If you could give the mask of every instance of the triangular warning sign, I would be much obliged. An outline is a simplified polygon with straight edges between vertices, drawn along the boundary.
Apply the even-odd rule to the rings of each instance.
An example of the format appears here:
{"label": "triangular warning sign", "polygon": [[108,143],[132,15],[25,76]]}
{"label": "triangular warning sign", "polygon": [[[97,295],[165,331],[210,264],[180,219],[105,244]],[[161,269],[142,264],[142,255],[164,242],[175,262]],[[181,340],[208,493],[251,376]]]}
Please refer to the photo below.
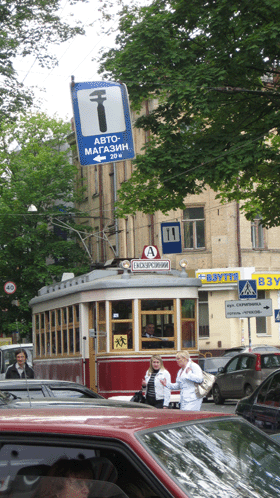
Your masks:
{"label": "triangular warning sign", "polygon": [[240,291],[240,296],[256,296],[256,292],[252,287],[249,281],[247,281],[244,286],[241,292]]}

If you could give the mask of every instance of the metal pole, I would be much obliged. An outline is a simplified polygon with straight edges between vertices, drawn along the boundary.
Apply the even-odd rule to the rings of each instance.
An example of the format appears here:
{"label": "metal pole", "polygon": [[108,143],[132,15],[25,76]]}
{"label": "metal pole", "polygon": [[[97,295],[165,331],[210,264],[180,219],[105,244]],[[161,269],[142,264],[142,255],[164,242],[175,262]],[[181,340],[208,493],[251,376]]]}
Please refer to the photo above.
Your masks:
{"label": "metal pole", "polygon": [[248,317],[248,328],[249,344],[249,352],[253,351],[252,350],[251,345],[251,334],[250,321],[250,317]]}

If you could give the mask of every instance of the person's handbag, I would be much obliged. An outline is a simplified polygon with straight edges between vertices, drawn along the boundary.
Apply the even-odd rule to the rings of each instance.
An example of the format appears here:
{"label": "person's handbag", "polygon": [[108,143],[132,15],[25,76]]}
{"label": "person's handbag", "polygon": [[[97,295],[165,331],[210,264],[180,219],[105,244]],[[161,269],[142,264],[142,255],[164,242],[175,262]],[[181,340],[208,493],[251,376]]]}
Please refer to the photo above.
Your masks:
{"label": "person's handbag", "polygon": [[141,403],[145,403],[146,401],[145,396],[144,396],[142,391],[141,390],[137,392],[136,392],[132,398],[129,400],[132,402]]}
{"label": "person's handbag", "polygon": [[216,378],[215,375],[209,373],[204,371],[202,371],[203,375],[203,381],[200,383],[195,383],[195,388],[197,397],[201,398],[207,396],[210,392],[212,388]]}

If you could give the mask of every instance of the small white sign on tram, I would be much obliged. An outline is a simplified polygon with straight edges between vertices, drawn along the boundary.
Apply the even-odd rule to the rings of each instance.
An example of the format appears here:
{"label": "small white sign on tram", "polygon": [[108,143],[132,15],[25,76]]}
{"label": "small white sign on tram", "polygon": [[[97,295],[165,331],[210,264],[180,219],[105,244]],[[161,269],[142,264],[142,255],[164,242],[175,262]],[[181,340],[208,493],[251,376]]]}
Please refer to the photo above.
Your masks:
{"label": "small white sign on tram", "polygon": [[133,272],[140,271],[169,271],[171,268],[171,264],[170,260],[154,259],[155,260],[139,259],[137,260],[132,260],[131,263],[131,271],[135,271]]}

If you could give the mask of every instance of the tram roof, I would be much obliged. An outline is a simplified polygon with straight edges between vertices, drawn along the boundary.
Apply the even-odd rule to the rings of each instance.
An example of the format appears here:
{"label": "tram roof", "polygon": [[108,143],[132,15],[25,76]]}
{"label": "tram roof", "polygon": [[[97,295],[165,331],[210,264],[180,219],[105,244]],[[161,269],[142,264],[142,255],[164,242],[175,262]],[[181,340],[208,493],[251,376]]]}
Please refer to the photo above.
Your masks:
{"label": "tram roof", "polygon": [[102,270],[94,270],[86,274],[72,278],[47,286],[42,287],[38,292],[38,296],[30,300],[30,307],[41,302],[60,297],[76,293],[102,289],[114,289],[156,287],[154,288],[165,287],[199,287],[202,285],[200,279],[196,278],[189,278],[185,271],[171,270],[167,272],[161,272],[129,273],[120,269],[106,269]]}

